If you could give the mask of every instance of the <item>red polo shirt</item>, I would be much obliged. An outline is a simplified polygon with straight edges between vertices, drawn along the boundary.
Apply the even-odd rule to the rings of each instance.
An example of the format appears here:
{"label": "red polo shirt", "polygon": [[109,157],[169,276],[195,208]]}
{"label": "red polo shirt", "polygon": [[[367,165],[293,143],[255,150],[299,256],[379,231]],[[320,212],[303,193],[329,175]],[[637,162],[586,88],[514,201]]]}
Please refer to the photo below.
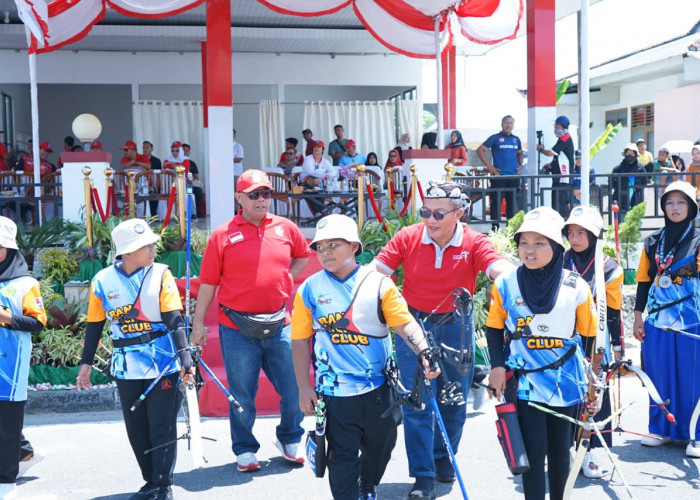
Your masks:
{"label": "red polo shirt", "polygon": [[443,250],[439,250],[424,231],[424,223],[418,223],[402,229],[392,238],[376,257],[379,267],[392,272],[403,263],[404,275],[404,282],[402,293],[409,305],[423,312],[430,312],[442,302],[437,312],[442,313],[453,310],[452,300],[448,297],[455,288],[464,287],[473,294],[477,275],[479,271],[485,272],[496,261],[504,258],[494,248],[486,236],[469,228],[463,224],[458,227],[452,239]]}
{"label": "red polo shirt", "polygon": [[[137,157],[135,161],[140,162],[147,163],[145,164],[150,165],[150,160],[146,155],[138,154],[137,153]],[[126,163],[130,161],[129,157],[123,156],[120,163],[121,163],[122,167]]]}
{"label": "red polo shirt", "polygon": [[[255,314],[276,312],[284,306],[291,292],[293,280],[290,270],[290,264],[293,258],[308,258],[311,252],[303,235],[297,226],[289,220],[269,213],[259,227],[245,220],[239,212],[232,220],[218,227],[213,231],[204,254],[200,274],[201,283],[219,286],[218,301],[236,311]],[[234,329],[236,327],[217,305],[219,322]]]}

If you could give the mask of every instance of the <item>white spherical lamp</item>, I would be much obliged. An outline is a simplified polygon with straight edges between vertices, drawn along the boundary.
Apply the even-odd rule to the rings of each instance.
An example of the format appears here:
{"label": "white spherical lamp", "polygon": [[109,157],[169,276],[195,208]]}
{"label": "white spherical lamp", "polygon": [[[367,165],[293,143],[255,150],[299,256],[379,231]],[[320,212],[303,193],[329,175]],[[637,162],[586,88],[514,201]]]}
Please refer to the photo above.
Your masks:
{"label": "white spherical lamp", "polygon": [[102,129],[101,122],[95,115],[88,113],[84,113],[77,116],[72,123],[72,129],[73,133],[80,142],[85,143],[90,143],[95,140],[100,136]]}

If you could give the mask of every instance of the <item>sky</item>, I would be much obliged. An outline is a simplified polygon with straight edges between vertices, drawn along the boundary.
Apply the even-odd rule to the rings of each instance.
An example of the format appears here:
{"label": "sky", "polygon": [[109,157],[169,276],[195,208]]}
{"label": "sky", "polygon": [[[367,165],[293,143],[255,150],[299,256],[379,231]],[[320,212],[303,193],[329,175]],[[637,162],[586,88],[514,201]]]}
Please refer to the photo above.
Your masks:
{"label": "sky", "polygon": [[[619,57],[686,34],[700,19],[700,0],[603,0],[590,6],[589,13],[589,65],[594,66]],[[526,36],[522,35],[513,41],[500,45],[483,56],[463,57],[458,56],[458,110],[458,128],[499,128],[501,116],[511,113],[516,119],[516,132],[525,130],[527,114],[527,101],[517,90],[527,88]],[[555,28],[556,48],[555,74],[558,79],[577,73],[577,38],[576,15],[572,14],[558,21]],[[423,68],[423,102],[436,102],[436,81],[434,61],[425,61]],[[526,17],[524,13],[522,34],[526,32]]]}

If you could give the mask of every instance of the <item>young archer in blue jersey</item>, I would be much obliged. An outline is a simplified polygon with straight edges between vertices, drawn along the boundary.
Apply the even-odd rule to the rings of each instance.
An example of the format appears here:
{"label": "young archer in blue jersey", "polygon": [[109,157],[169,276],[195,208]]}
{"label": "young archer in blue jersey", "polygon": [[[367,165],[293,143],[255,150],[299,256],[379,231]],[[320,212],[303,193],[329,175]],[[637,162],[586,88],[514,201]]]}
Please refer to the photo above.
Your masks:
{"label": "young archer in blue jersey", "polygon": [[[387,418],[379,417],[390,405],[390,389],[386,383],[383,370],[393,351],[389,328],[393,329],[417,354],[426,351],[428,345],[421,328],[409,313],[407,305],[390,279],[372,268],[359,266],[354,257],[362,251],[355,221],[346,216],[334,214],[320,220],[311,245],[324,269],[308,278],[300,287],[295,298],[291,334],[296,377],[299,388],[300,408],[308,415],[312,415],[320,395],[325,402],[329,453],[328,464],[330,486],[334,499],[358,499],[358,488],[361,498],[376,498],[375,486],[380,482],[395,443],[401,412],[398,408]],[[309,383],[310,339],[314,353],[315,388]],[[431,372],[427,360],[421,355],[425,376],[431,379],[439,376],[439,371]]]}

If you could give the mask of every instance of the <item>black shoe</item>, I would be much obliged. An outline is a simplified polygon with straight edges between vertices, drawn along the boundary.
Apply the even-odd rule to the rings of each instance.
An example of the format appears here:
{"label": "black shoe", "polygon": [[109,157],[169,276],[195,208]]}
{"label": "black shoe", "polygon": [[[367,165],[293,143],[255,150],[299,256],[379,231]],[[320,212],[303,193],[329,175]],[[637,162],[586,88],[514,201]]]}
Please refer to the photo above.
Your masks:
{"label": "black shoe", "polygon": [[424,476],[420,476],[416,478],[415,483],[408,496],[409,500],[425,499],[434,500],[435,496],[434,482],[432,477]]}
{"label": "black shoe", "polygon": [[150,482],[145,483],[131,498],[131,500],[147,500],[153,498],[158,490],[157,486]]}
{"label": "black shoe", "polygon": [[454,469],[448,457],[439,458],[434,460],[435,472],[435,479],[440,482],[447,483],[452,483],[456,480]]}
{"label": "black shoe", "polygon": [[359,496],[359,500],[377,500],[378,498],[375,485],[369,483],[361,479],[360,482]]}
{"label": "black shoe", "polygon": [[170,486],[165,486],[158,488],[158,489],[156,493],[152,498],[156,500],[173,500],[173,495],[172,490]]}

